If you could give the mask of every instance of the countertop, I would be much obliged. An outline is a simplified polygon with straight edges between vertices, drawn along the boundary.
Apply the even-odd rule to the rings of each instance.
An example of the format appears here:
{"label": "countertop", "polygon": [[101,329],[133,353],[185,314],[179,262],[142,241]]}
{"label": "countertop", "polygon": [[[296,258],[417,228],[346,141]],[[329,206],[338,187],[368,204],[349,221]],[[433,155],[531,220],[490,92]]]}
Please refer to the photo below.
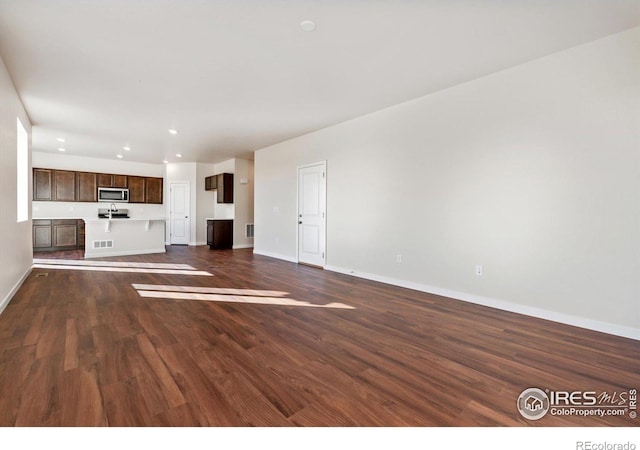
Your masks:
{"label": "countertop", "polygon": [[205,218],[205,220],[219,221],[224,220],[235,220],[232,218]]}
{"label": "countertop", "polygon": [[165,221],[168,219],[165,217],[141,217],[119,218],[107,219],[109,218],[86,217],[50,217],[33,217],[32,220],[82,220],[85,222],[101,222],[106,220],[125,221]]}
{"label": "countertop", "polygon": [[112,221],[133,222],[159,221],[165,221],[168,219],[165,217],[133,217],[129,218],[111,218],[113,219],[105,218],[81,218],[86,222],[102,222],[110,220]]}

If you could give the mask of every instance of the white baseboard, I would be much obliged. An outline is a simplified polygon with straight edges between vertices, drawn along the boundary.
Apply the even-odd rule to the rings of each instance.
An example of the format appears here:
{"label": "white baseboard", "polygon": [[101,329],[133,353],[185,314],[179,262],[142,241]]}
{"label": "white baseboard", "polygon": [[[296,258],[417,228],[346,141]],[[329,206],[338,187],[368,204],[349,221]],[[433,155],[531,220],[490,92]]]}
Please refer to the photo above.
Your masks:
{"label": "white baseboard", "polygon": [[192,246],[199,246],[206,245],[206,240],[205,242],[201,242],[197,241],[195,242],[191,242],[187,245]]}
{"label": "white baseboard", "polygon": [[20,278],[17,282],[0,303],[0,315],[8,305],[12,299],[15,294],[19,289],[31,272],[33,267],[30,266]]}
{"label": "white baseboard", "polygon": [[239,245],[233,245],[232,249],[238,249],[249,248],[253,248],[253,244],[241,244]]}
{"label": "white baseboard", "polygon": [[507,311],[565,324],[640,341],[640,329],[581,317],[530,306],[515,303],[437,287],[373,274],[355,271],[334,266],[326,265],[325,269],[331,271],[379,282],[468,302]]}
{"label": "white baseboard", "polygon": [[159,249],[151,249],[140,251],[124,251],[108,252],[96,254],[97,253],[91,254],[87,254],[85,250],[85,259],[105,257],[120,256],[129,256],[145,254],[150,254],[165,253],[167,249],[163,248]]}
{"label": "white baseboard", "polygon": [[261,250],[256,250],[255,247],[253,253],[259,255],[270,257],[290,262],[297,263],[299,263],[298,262],[297,258],[284,255],[270,252],[266,252]]}

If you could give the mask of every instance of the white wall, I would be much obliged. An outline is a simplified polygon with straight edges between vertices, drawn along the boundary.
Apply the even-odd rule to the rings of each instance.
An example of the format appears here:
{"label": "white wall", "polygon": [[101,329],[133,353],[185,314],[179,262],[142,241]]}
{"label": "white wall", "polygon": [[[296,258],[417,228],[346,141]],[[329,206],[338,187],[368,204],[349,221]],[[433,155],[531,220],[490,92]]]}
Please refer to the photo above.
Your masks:
{"label": "white wall", "polygon": [[[233,204],[219,203],[214,199],[214,213],[213,217],[217,219],[235,219],[235,208],[236,206],[235,201]],[[231,159],[214,165],[214,170],[213,174],[228,173],[235,174],[236,166],[236,159]],[[217,196],[217,190],[216,193]]]}
{"label": "white wall", "polygon": [[[296,259],[296,166],[323,160],[328,160],[327,265],[332,269],[509,309],[640,339],[640,27],[266,148],[255,153],[255,252],[291,259]],[[476,263],[484,266],[482,278],[473,274]]]}
{"label": "white wall", "polygon": [[[155,177],[164,177],[164,165],[130,162],[115,160],[92,158],[63,154],[55,154],[40,152],[33,152],[33,167],[41,168],[106,173]],[[105,208],[109,205],[102,202],[72,202],[32,201],[33,218],[97,218],[98,208]],[[130,217],[138,218],[149,217],[165,217],[165,205],[126,203],[118,203],[116,207],[128,209]]]}
{"label": "white wall", "polygon": [[120,160],[105,159],[77,156],[63,153],[51,153],[39,152],[33,151],[33,167],[40,168],[45,168],[102,173],[110,173],[126,175],[130,175],[154,177],[164,177],[164,164],[155,164],[143,163]]}
{"label": "white wall", "polygon": [[254,217],[254,165],[253,161],[241,159],[235,159],[234,190],[234,231],[233,248],[246,248],[253,247],[253,239],[245,237],[245,230],[246,224],[253,223]]}
{"label": "white wall", "polygon": [[0,236],[4,236],[0,248],[0,308],[0,312],[4,309],[21,283],[28,274],[32,264],[32,227],[31,220],[17,223],[17,123],[16,118],[20,119],[29,136],[29,144],[31,140],[31,123],[26,114],[7,71],[4,62],[0,58],[0,212]]}
{"label": "white wall", "polygon": [[197,163],[197,202],[196,206],[197,218],[197,245],[206,245],[206,219],[214,217],[216,198],[216,191],[205,191],[205,178],[215,174],[215,165],[213,164]]}

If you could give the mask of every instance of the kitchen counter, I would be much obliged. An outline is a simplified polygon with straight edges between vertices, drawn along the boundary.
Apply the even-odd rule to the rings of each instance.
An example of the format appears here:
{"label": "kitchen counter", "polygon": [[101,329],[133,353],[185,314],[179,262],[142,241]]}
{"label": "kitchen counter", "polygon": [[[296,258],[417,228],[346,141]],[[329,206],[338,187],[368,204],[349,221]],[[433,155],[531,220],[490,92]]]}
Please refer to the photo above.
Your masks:
{"label": "kitchen counter", "polygon": [[114,218],[97,218],[84,218],[86,238],[85,258],[91,258],[113,256],[122,256],[165,252],[165,217]]}
{"label": "kitchen counter", "polygon": [[123,221],[132,222],[139,221],[137,222],[158,221],[165,221],[168,219],[164,217],[135,218],[130,217],[128,218],[111,218],[113,219],[105,218],[83,218],[85,223],[94,222],[99,222],[103,223],[106,221],[112,221],[116,222]]}

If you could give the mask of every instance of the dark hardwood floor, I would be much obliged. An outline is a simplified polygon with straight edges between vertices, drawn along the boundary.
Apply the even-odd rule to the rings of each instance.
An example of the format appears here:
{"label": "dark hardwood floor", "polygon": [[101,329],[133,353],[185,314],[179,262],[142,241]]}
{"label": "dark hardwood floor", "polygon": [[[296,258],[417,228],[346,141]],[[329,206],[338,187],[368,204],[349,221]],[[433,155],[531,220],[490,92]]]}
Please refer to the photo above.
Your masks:
{"label": "dark hardwood floor", "polygon": [[[638,426],[640,419],[625,417],[560,417],[549,414],[537,421],[524,420],[516,409],[517,396],[526,388],[617,392],[640,387],[640,342],[626,339],[253,255],[251,250],[210,251],[206,248],[169,247],[168,253],[101,260],[187,264],[214,276],[200,276],[181,273],[110,272],[35,268],[0,318],[0,426],[535,426]],[[304,302],[314,305],[345,304],[355,309],[250,303],[255,300]],[[170,298],[141,297],[140,293],[151,290]],[[68,258],[69,254],[51,253],[35,257]],[[186,293],[201,300],[177,298]]]}

